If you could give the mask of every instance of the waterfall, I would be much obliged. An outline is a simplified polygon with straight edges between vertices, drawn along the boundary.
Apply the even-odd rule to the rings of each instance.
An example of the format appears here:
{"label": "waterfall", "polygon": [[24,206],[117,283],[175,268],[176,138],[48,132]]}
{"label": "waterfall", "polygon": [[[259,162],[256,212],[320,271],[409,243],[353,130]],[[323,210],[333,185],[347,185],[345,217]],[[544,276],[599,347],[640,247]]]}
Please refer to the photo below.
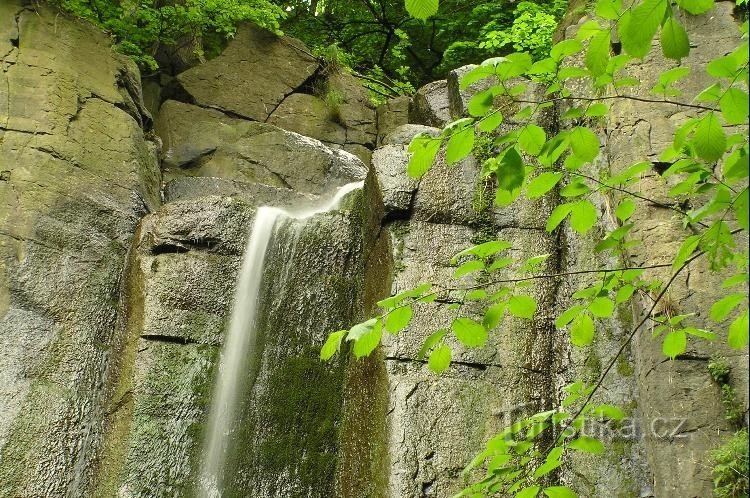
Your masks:
{"label": "waterfall", "polygon": [[343,185],[331,197],[299,210],[287,210],[266,206],[258,208],[245,250],[236,286],[232,314],[222,350],[217,380],[213,392],[202,462],[199,496],[203,498],[217,498],[221,497],[222,475],[229,440],[236,416],[236,410],[243,374],[254,369],[255,350],[257,339],[256,317],[260,298],[260,287],[264,271],[265,254],[273,237],[274,229],[280,219],[305,220],[315,215],[335,209],[347,194],[363,187],[364,181]]}

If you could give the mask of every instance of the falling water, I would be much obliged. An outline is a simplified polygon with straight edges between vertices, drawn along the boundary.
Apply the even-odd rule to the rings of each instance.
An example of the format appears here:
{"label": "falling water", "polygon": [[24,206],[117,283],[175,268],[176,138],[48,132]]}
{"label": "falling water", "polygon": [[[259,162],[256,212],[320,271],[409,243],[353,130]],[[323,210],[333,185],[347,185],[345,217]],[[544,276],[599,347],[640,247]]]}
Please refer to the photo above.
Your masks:
{"label": "falling water", "polygon": [[298,211],[290,211],[262,205],[257,211],[253,227],[247,242],[235,292],[233,309],[221,356],[218,378],[213,392],[200,479],[200,497],[220,498],[222,475],[230,433],[235,420],[238,396],[244,369],[253,370],[257,335],[256,319],[265,255],[277,222],[281,218],[307,219],[313,216],[336,208],[346,194],[363,186],[363,181],[346,184],[339,188],[331,198]]}

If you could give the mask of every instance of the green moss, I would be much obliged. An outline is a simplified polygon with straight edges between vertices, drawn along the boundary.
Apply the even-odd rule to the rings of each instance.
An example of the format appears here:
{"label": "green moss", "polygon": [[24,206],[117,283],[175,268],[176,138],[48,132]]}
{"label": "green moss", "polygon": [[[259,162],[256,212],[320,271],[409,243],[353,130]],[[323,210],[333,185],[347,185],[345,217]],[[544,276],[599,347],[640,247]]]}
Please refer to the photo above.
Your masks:
{"label": "green moss", "polygon": [[625,356],[621,355],[617,358],[617,363],[616,365],[617,371],[621,376],[626,377],[631,377],[634,373],[634,368],[630,361]]}
{"label": "green moss", "polygon": [[587,357],[584,363],[584,367],[583,378],[588,382],[592,382],[597,380],[601,376],[602,368],[602,364],[601,360],[597,354],[592,350],[590,354]]}
{"label": "green moss", "polygon": [[742,424],[743,411],[734,388],[730,383],[731,368],[727,363],[725,359],[719,358],[709,362],[708,367],[709,375],[714,382],[719,385],[721,392],[721,400],[724,407],[726,420],[736,427],[740,427]]}

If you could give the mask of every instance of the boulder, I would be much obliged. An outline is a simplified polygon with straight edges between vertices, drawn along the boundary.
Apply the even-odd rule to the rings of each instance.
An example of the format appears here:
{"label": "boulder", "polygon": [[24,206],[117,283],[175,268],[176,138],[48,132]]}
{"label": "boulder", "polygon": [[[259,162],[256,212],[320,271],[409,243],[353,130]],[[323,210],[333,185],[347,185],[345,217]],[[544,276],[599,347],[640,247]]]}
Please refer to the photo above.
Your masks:
{"label": "boulder", "polygon": [[409,122],[435,127],[441,128],[451,120],[450,116],[447,84],[446,80],[438,80],[419,88],[413,97],[409,107]]}
{"label": "boulder", "polygon": [[461,79],[470,71],[478,66],[473,64],[460,67],[451,71],[447,77],[447,89],[449,105],[449,113],[452,119],[457,119],[468,116],[467,106],[472,97],[477,93],[490,87],[498,83],[496,78],[486,78],[476,82],[464,89],[460,88]]}
{"label": "boulder", "polygon": [[268,122],[278,127],[320,140],[325,143],[338,145],[340,146],[346,143],[347,135],[347,130],[342,124],[341,109],[332,107],[321,99],[313,95],[296,93],[289,96],[278,106],[270,117]]}
{"label": "boulder", "polygon": [[217,177],[251,184],[258,183],[269,186],[295,190],[302,193],[321,194],[332,188],[333,183],[348,177],[364,177],[366,168],[359,159],[347,152],[329,148],[316,140],[266,124],[228,117],[220,112],[174,101],[166,101],[162,107],[154,128],[163,141],[165,173],[167,180],[182,176]]}
{"label": "boulder", "polygon": [[409,105],[410,99],[406,96],[400,96],[388,100],[377,108],[377,115],[378,145],[382,144],[385,137],[393,130],[409,122]]}
{"label": "boulder", "polygon": [[182,73],[175,78],[180,91],[199,106],[220,109],[251,120],[265,121],[282,101],[301,86],[318,68],[318,62],[300,41],[287,37],[280,37],[255,25],[247,24],[239,28],[235,37],[218,57]]}

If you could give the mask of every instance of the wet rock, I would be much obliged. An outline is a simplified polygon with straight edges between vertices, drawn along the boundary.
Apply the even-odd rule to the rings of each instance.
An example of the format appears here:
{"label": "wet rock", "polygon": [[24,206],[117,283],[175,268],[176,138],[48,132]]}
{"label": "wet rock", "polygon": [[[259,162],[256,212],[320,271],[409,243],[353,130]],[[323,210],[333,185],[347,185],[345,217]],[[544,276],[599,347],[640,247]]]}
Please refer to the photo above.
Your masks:
{"label": "wet rock", "polygon": [[0,496],[88,496],[98,477],[94,471],[105,437],[110,409],[107,400],[108,381],[112,372],[120,300],[119,291],[127,253],[141,216],[158,207],[160,176],[156,160],[156,147],[145,139],[141,125],[147,121],[140,95],[138,73],[132,62],[113,54],[108,37],[90,26],[40,6],[26,8],[27,2],[13,0],[0,3],[0,68],[0,170],[4,170],[0,186],[0,350]]}

